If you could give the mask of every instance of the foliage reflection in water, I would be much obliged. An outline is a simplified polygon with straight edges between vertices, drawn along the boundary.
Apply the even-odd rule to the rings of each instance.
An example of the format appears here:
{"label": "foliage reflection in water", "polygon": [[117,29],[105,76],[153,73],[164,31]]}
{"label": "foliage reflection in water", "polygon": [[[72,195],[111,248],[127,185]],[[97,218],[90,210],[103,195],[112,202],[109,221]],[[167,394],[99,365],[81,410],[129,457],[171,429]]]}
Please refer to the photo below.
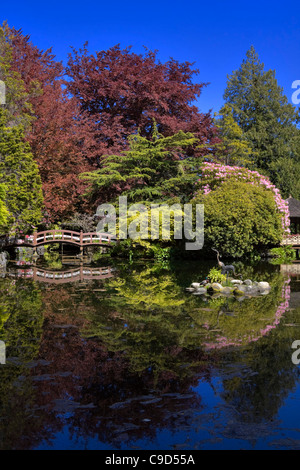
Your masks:
{"label": "foliage reflection in water", "polygon": [[[122,449],[173,449],[214,448],[285,447],[284,442],[276,440],[278,429],[277,417],[283,412],[288,422],[292,418],[284,405],[284,400],[296,391],[298,397],[298,368],[291,361],[291,343],[300,336],[297,309],[289,311],[290,279],[281,275],[278,267],[263,263],[255,267],[238,267],[244,277],[268,281],[273,288],[267,296],[242,300],[219,297],[204,299],[186,293],[185,289],[190,283],[201,279],[209,269],[208,265],[198,266],[189,262],[176,265],[169,270],[151,263],[118,265],[113,278],[56,285],[8,276],[1,279],[0,318],[0,339],[6,343],[7,363],[0,366],[0,449],[77,448]],[[283,434],[297,447],[297,430],[287,430]]]}

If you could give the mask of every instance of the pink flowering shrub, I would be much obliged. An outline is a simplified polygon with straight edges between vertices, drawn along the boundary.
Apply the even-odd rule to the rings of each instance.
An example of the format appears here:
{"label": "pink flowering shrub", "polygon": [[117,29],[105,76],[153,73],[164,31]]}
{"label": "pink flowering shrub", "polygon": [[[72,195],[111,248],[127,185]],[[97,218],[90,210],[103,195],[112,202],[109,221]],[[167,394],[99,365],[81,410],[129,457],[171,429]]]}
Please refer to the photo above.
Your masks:
{"label": "pink flowering shrub", "polygon": [[196,184],[197,184],[197,191],[195,197],[200,194],[207,195],[212,191],[219,187],[223,183],[230,180],[248,183],[251,185],[262,186],[271,192],[273,195],[275,203],[282,220],[282,226],[284,235],[288,235],[290,232],[290,223],[288,205],[286,201],[281,196],[280,192],[270,181],[267,177],[260,174],[259,172],[236,166],[229,166],[221,164],[208,162],[204,162],[202,166],[202,173],[201,177]]}

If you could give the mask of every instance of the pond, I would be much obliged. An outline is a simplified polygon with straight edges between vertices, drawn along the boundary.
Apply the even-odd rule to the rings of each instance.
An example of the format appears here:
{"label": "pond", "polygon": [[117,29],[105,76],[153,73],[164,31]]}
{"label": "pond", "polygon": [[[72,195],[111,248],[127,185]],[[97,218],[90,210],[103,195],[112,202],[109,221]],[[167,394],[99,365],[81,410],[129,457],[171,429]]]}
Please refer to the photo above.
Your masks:
{"label": "pond", "polygon": [[253,266],[240,263],[238,267],[244,278],[270,282],[271,290],[267,295],[250,298],[230,298],[218,295],[207,297],[195,295],[185,289],[192,283],[204,279],[214,262],[177,262],[169,268],[146,261],[136,263],[109,261],[85,266],[65,266],[60,272],[69,274],[55,278],[39,261],[36,270],[31,265],[19,269],[12,263],[8,265],[6,274],[0,279],[0,339],[5,345],[5,363],[0,364],[0,449],[39,449],[134,450],[300,449],[300,395],[299,366],[292,361],[292,343],[300,338],[300,276],[289,275],[277,266],[264,261]]}

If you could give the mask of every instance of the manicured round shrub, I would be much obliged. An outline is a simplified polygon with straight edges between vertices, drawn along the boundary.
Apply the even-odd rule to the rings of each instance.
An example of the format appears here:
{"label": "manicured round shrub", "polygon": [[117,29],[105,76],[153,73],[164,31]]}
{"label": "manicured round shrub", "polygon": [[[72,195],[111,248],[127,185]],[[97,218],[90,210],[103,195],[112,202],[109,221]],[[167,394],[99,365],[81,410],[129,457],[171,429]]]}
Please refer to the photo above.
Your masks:
{"label": "manicured round shrub", "polygon": [[216,248],[223,256],[241,257],[280,243],[283,235],[282,217],[275,202],[272,192],[263,186],[255,185],[244,182],[227,180],[214,190],[205,194],[201,192],[194,198],[194,202],[204,204],[204,244],[206,248]]}

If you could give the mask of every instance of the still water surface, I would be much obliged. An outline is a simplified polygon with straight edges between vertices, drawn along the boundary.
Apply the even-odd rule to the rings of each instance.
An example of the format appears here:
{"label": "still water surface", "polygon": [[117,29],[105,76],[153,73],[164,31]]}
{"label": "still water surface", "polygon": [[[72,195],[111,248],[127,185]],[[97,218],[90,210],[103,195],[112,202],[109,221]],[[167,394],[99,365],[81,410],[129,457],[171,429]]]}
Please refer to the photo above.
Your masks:
{"label": "still water surface", "polygon": [[6,276],[0,279],[0,339],[6,344],[6,364],[0,364],[0,449],[85,449],[132,450],[139,449],[162,450],[227,449],[300,449],[300,398],[299,367],[292,362],[292,342],[300,338],[300,277],[282,274],[279,267],[265,262],[253,266],[239,265],[244,279],[268,281],[273,288],[267,296],[237,300],[224,297],[204,298],[185,291],[191,283],[203,280],[214,263],[180,262],[168,269],[146,261],[142,263],[115,263],[97,279],[88,280],[88,266],[80,279],[73,274],[69,281],[54,284],[47,273],[34,279],[31,268],[19,271],[13,266],[8,267]]}

